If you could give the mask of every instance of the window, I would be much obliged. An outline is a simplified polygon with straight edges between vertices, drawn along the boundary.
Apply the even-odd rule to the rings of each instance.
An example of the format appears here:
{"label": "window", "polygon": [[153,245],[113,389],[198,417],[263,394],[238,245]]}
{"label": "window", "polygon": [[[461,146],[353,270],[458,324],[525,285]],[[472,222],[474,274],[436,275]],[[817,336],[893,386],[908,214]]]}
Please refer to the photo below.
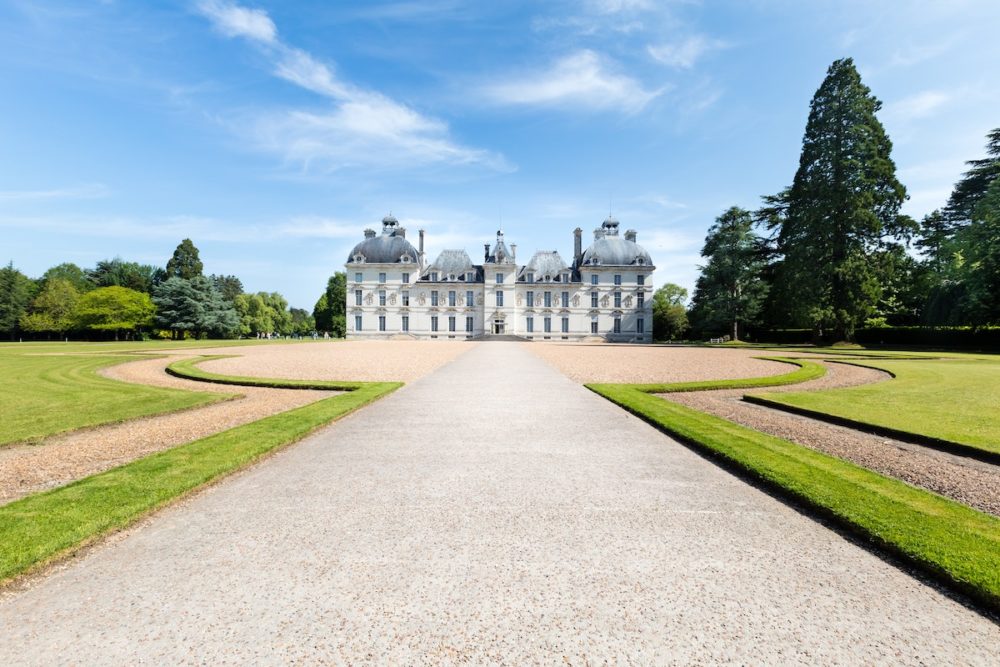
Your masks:
{"label": "window", "polygon": [[468,290],[466,293],[466,306],[470,307],[474,305],[474,294],[472,290]]}
{"label": "window", "polygon": [[526,273],[526,282],[530,283],[534,282],[534,277],[533,273],[528,272],[530,273]]}
{"label": "window", "polygon": [[448,304],[451,308],[456,306],[456,290],[450,290],[448,294]]}
{"label": "window", "polygon": [[410,305],[409,300],[409,291],[401,291],[401,300],[402,306],[407,307]]}
{"label": "window", "polygon": [[498,307],[502,307],[503,305],[503,298],[504,294],[503,291],[497,291],[495,294],[496,302],[496,306]]}
{"label": "window", "polygon": [[362,305],[362,301],[363,295],[362,290],[358,289],[356,290],[355,291],[355,304],[356,306],[360,306]]}
{"label": "window", "polygon": [[438,302],[438,291],[436,290],[432,290],[431,293],[431,306],[435,307],[439,305]]}
{"label": "window", "polygon": [[564,273],[562,277],[562,282],[566,283],[570,282],[570,276],[568,273]]}
{"label": "window", "polygon": [[456,316],[449,316],[448,321],[448,328],[449,332],[456,332]]}
{"label": "window", "polygon": [[637,318],[636,327],[637,334],[638,333],[644,333],[644,318]]}
{"label": "window", "polygon": [[533,317],[527,317],[526,320],[526,332],[529,333],[533,333],[534,330],[533,325]]}
{"label": "window", "polygon": [[614,277],[614,285],[618,286],[622,284],[622,278],[621,274],[615,274]]}
{"label": "window", "polygon": [[456,278],[455,274],[449,274],[449,280],[454,281],[456,280]]}
{"label": "window", "polygon": [[526,306],[530,308],[530,307],[534,307],[534,293],[530,291],[526,293]]}
{"label": "window", "polygon": [[599,278],[597,274],[592,274],[591,277],[591,284],[594,285],[598,285],[599,283]]}
{"label": "window", "polygon": [[591,307],[593,308],[597,308],[598,306],[598,292],[596,291],[592,291],[591,294]]}
{"label": "window", "polygon": [[551,292],[547,291],[545,292],[544,293],[544,307],[548,308],[552,306]]}
{"label": "window", "polygon": [[379,274],[379,278],[378,283],[382,284],[386,283],[386,273],[384,272],[380,272]]}
{"label": "window", "polygon": [[616,308],[620,308],[621,306],[621,292],[617,290],[614,294],[614,307]]}
{"label": "window", "polygon": [[355,331],[361,331],[362,329],[362,316],[356,314],[355,319],[355,328],[354,326]]}
{"label": "window", "polygon": [[495,277],[495,281],[498,285],[503,283],[503,273],[497,273]]}
{"label": "window", "polygon": [[598,334],[598,323],[596,320],[592,320],[594,321],[591,321],[591,334]]}
{"label": "window", "polygon": [[438,282],[438,273],[436,272],[431,272],[430,277],[430,281],[434,282]]}
{"label": "window", "polygon": [[561,308],[569,308],[569,292],[564,290],[561,294]]}
{"label": "window", "polygon": [[465,332],[472,333],[474,329],[474,318],[469,315],[466,319],[465,328]]}
{"label": "window", "polygon": [[386,328],[386,318],[384,315],[380,315],[378,319],[379,319],[379,331],[385,332]]}
{"label": "window", "polygon": [[547,333],[551,333],[551,317],[545,317],[543,322],[544,326],[544,332]]}
{"label": "window", "polygon": [[386,304],[386,290],[379,290],[379,305],[381,306],[385,306]]}
{"label": "window", "polygon": [[641,286],[645,284],[645,275],[643,274],[638,274],[637,277],[637,284]]}
{"label": "window", "polygon": [[403,315],[401,319],[402,320],[401,329],[404,333],[409,331],[409,316]]}
{"label": "window", "polygon": [[561,320],[561,333],[569,333],[569,318],[564,316]]}
{"label": "window", "polygon": [[432,316],[431,319],[431,331],[433,332],[437,332],[438,330],[438,316]]}
{"label": "window", "polygon": [[644,299],[645,295],[644,292],[639,292],[637,295],[637,309],[643,309],[644,307]]}
{"label": "window", "polygon": [[359,272],[355,274],[355,283],[359,283],[363,282],[363,273]]}
{"label": "window", "polygon": [[614,326],[613,330],[615,334],[617,334],[621,333],[621,318],[619,317],[615,317],[614,320]]}
{"label": "window", "polygon": [[410,275],[408,272],[404,272],[403,274],[402,272],[402,283],[407,284],[410,282]]}

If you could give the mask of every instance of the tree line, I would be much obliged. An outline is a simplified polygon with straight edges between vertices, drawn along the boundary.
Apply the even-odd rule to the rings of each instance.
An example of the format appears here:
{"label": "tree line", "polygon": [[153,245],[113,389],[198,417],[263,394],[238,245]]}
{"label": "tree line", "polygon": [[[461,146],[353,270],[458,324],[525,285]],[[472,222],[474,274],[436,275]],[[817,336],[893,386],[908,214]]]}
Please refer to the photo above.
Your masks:
{"label": "tree line", "polygon": [[[0,269],[0,333],[11,340],[26,337],[40,339],[73,337],[132,339],[153,335],[172,338],[223,338],[330,334],[343,336],[346,281],[342,273],[332,277],[314,313],[298,308],[290,308],[285,298],[277,292],[246,293],[239,278],[232,275],[205,275],[199,251],[190,239],[183,239],[163,268],[116,259],[99,261],[93,268],[84,269],[72,263],[63,263],[48,269],[39,279],[32,279],[15,268],[12,262]],[[340,288],[339,317],[327,304],[338,284]]]}
{"label": "tree line", "polygon": [[727,335],[735,341],[751,330],[810,328],[816,342],[850,341],[857,329],[890,326],[968,326],[976,328],[1000,324],[1000,127],[987,134],[986,158],[972,160],[943,207],[917,221],[899,212],[907,196],[891,156],[892,143],[877,116],[881,103],[864,84],[851,58],[835,61],[812,99],[798,166],[791,185],[776,194],[765,196],[756,212],[734,206],[723,212],[709,229],[701,254],[704,260],[689,309],[682,306],[687,292],[675,285],[665,286],[666,294],[654,296],[654,329],[658,337]]}

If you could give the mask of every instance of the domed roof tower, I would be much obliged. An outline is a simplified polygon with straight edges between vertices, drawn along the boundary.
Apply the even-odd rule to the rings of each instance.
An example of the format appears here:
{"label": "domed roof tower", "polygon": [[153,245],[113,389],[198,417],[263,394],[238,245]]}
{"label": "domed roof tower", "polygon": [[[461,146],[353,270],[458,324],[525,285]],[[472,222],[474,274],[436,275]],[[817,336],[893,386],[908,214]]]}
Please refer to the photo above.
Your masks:
{"label": "domed roof tower", "polygon": [[583,253],[579,263],[579,267],[588,266],[643,266],[652,267],[652,262],[649,253],[641,246],[636,243],[636,232],[632,230],[627,230],[623,238],[619,236],[619,221],[610,215],[594,233],[594,241]]}
{"label": "domed roof tower", "polygon": [[365,239],[354,247],[347,260],[347,264],[359,264],[363,263],[376,264],[419,263],[420,254],[405,237],[405,229],[399,226],[398,220],[390,214],[382,219],[383,230],[379,236],[375,231],[370,229],[365,230]]}

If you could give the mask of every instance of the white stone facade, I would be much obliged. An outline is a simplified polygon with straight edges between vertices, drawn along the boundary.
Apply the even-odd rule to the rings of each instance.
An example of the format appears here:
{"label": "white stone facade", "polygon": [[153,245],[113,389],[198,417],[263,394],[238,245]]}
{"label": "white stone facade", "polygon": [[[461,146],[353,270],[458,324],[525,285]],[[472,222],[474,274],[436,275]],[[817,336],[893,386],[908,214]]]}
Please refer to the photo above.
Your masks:
{"label": "white stone facade", "polygon": [[516,245],[509,250],[500,231],[493,246],[485,245],[483,261],[474,265],[464,250],[445,250],[433,263],[426,263],[423,251],[424,232],[420,231],[419,250],[409,243],[394,217],[385,217],[381,237],[367,229],[364,240],[354,248],[345,266],[347,279],[347,337],[353,339],[408,337],[423,339],[460,339],[515,335],[533,341],[603,339],[607,341],[645,343],[652,342],[652,273],[655,268],[647,252],[637,245],[634,231],[618,236],[618,221],[609,217],[595,233],[594,243],[583,252],[580,229],[574,231],[574,258],[568,266],[556,252],[537,252],[526,265],[516,264]]}

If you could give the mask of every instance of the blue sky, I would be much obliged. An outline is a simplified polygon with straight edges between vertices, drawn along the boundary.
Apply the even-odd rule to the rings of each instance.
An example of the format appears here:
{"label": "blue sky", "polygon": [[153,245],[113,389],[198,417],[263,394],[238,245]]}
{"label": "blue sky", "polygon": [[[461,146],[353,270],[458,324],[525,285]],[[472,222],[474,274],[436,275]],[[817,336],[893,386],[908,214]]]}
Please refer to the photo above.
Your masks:
{"label": "blue sky", "polygon": [[34,277],[63,260],[86,266],[113,256],[162,266],[182,237],[194,239],[208,272],[239,275],[249,291],[280,291],[296,306],[311,308],[332,271],[341,270],[350,248],[391,209],[413,237],[425,227],[431,259],[444,247],[466,248],[475,259],[501,223],[523,262],[535,249],[557,249],[569,260],[575,226],[589,234],[612,209],[624,228],[635,228],[657,265],[656,279],[693,287],[705,230],[731,204],[755,209],[760,198],[792,182],[810,100],[832,60],[850,55],[884,107],[879,115],[893,141],[898,174],[911,194],[904,210],[917,217],[943,204],[965,161],[982,155],[986,132],[1000,125],[1000,3],[993,1],[756,0],[742,2],[615,0],[486,3],[437,0],[381,3],[199,0],[171,2],[4,1],[0,2],[0,257]]}

